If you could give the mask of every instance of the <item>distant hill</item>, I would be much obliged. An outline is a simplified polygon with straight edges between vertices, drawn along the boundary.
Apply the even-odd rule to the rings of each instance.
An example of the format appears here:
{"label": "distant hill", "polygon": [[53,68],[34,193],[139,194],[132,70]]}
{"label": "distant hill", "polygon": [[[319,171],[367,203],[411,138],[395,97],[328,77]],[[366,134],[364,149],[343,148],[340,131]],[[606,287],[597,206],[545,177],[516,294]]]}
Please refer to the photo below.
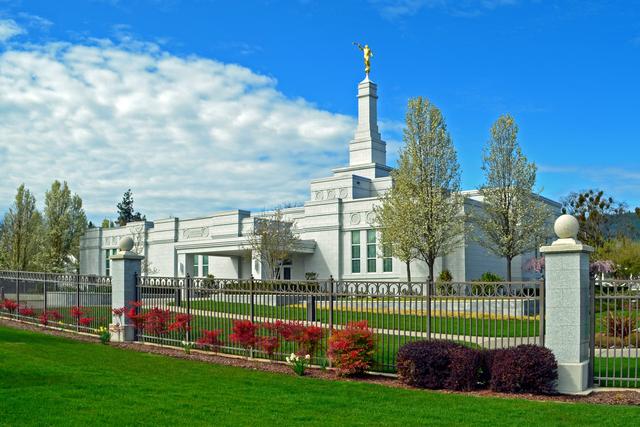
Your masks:
{"label": "distant hill", "polygon": [[640,217],[632,212],[631,212],[620,215],[612,216],[610,224],[610,232],[612,236],[624,235],[625,236],[635,240],[640,240]]}

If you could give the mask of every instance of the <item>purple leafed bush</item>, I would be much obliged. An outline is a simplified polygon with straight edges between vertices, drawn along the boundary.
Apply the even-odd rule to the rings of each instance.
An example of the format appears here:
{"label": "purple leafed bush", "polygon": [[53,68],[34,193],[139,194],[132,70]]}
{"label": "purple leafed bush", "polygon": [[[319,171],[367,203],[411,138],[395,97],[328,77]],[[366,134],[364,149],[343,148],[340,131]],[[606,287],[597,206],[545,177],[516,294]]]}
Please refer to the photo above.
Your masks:
{"label": "purple leafed bush", "polygon": [[397,367],[399,378],[406,384],[421,388],[438,389],[443,388],[449,376],[450,370],[450,357],[452,350],[462,347],[461,345],[450,341],[436,340],[418,341],[408,343],[404,345],[399,349],[397,359]]}
{"label": "purple leafed bush", "polygon": [[449,353],[450,364],[449,365],[449,375],[443,385],[447,389],[465,391],[473,390],[479,388],[481,385],[485,369],[483,365],[483,352],[463,346],[450,348]]}
{"label": "purple leafed bush", "polygon": [[490,387],[492,391],[511,393],[539,393],[546,394],[554,392],[557,379],[557,363],[553,354],[549,349],[533,345],[521,345],[517,347],[494,351],[490,358],[490,370],[491,374]]}

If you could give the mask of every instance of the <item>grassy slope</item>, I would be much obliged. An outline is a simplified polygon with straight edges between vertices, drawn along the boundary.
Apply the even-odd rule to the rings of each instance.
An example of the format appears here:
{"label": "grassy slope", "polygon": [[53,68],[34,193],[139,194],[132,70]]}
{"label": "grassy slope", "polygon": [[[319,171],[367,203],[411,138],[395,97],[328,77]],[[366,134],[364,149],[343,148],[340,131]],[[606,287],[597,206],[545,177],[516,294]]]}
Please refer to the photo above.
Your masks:
{"label": "grassy slope", "polygon": [[55,425],[119,424],[262,425],[416,425],[420,424],[529,425],[602,425],[602,419],[609,425],[633,425],[640,413],[638,408],[536,402],[474,397],[389,388],[370,384],[314,380],[166,358],[0,327],[0,424],[13,425],[47,424]]}

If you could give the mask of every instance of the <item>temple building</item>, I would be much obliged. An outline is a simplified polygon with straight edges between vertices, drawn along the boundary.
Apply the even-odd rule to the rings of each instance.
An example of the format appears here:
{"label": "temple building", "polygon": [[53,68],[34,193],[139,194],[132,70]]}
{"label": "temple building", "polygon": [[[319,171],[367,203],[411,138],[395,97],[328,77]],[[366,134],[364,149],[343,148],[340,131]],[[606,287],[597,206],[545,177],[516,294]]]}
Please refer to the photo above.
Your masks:
{"label": "temple building", "polygon": [[[406,279],[406,265],[381,249],[375,224],[373,208],[379,201],[379,197],[392,186],[391,169],[386,163],[386,146],[378,129],[377,116],[377,85],[367,78],[358,84],[358,122],[354,137],[349,143],[349,165],[333,169],[331,176],[310,181],[309,200],[303,206],[283,209],[286,218],[294,222],[301,241],[281,268],[281,279],[304,279],[306,273],[315,273],[318,278],[333,277],[340,280],[358,280],[397,281]],[[81,240],[80,269],[82,274],[110,275],[110,255],[115,253],[119,240],[126,235],[135,239],[135,250],[146,258],[145,273],[153,276],[202,277],[211,274],[219,278],[268,278],[265,268],[250,255],[249,236],[255,223],[264,213],[256,214],[243,210],[234,210],[193,218],[170,218],[131,223],[123,227],[89,229]],[[484,249],[469,236],[465,235],[458,249],[436,261],[436,274],[445,269],[450,271],[455,281],[474,280],[487,271],[506,277],[506,262]],[[514,280],[529,279],[535,274],[526,270],[525,264],[534,254],[525,254],[514,259],[512,266]],[[477,191],[465,191],[464,211],[482,207],[483,201]],[[414,261],[411,266],[412,280],[426,280],[429,270],[423,261]],[[560,212],[560,204],[543,198],[552,210],[551,220]]]}

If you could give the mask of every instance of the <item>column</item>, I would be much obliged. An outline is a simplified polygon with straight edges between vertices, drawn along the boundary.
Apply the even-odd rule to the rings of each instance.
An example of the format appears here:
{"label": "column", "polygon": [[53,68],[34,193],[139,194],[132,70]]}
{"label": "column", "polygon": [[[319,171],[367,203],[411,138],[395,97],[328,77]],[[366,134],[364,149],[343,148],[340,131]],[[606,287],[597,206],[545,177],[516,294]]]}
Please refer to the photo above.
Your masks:
{"label": "column", "polygon": [[[118,252],[110,257],[111,263],[112,289],[112,308],[117,309],[128,306],[130,301],[134,301],[137,299],[136,286],[136,278],[140,276],[141,268],[141,263],[144,257],[132,252],[134,242],[132,238],[128,236],[120,240]],[[112,335],[110,340],[116,342],[133,341],[135,338],[135,331],[133,325],[129,319],[124,315],[120,317],[113,315],[112,322],[109,327]]]}
{"label": "column", "polygon": [[562,215],[555,221],[554,230],[558,238],[549,246],[544,246],[539,250],[545,255],[545,322],[546,326],[545,337],[545,344],[554,354],[558,362],[558,391],[562,393],[579,393],[589,389],[589,365],[590,318],[589,295],[590,289],[589,258],[593,248],[576,240],[579,229],[578,221],[572,215]]}

